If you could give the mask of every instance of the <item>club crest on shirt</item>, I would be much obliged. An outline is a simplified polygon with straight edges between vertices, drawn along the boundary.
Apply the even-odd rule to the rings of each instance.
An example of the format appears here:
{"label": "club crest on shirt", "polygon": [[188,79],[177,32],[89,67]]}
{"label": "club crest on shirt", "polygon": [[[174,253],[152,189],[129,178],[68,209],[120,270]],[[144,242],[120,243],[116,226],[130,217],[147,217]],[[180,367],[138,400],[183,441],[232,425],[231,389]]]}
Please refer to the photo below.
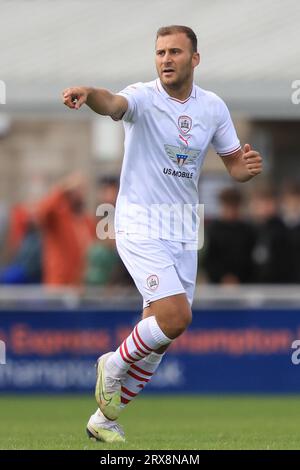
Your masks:
{"label": "club crest on shirt", "polygon": [[186,134],[191,130],[192,126],[192,120],[189,116],[185,115],[181,115],[183,116],[179,116],[178,121],[178,126],[180,130],[183,134]]}
{"label": "club crest on shirt", "polygon": [[153,274],[147,278],[147,284],[149,288],[153,291],[156,290],[159,284],[159,279],[157,275]]}

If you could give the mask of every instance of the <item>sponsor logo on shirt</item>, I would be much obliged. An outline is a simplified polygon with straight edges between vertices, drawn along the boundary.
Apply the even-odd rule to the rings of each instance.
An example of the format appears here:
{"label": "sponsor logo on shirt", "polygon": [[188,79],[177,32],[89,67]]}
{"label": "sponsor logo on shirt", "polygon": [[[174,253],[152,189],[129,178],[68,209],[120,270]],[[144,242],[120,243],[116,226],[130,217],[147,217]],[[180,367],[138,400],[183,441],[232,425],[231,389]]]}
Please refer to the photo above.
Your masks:
{"label": "sponsor logo on shirt", "polygon": [[172,161],[178,165],[178,167],[182,167],[183,165],[187,165],[187,166],[196,164],[195,163],[197,158],[200,156],[201,150],[192,149],[188,148],[183,148],[167,144],[165,144],[164,147],[167,154],[171,161]]}
{"label": "sponsor logo on shirt", "polygon": [[182,167],[185,162],[185,160],[186,160],[188,156],[184,154],[177,154],[179,153],[176,154],[178,166],[181,167]]}
{"label": "sponsor logo on shirt", "polygon": [[193,177],[193,173],[192,172],[184,171],[174,170],[170,168],[166,168],[166,166],[163,170],[163,173],[167,175],[171,175],[173,176],[187,178],[191,179]]}
{"label": "sponsor logo on shirt", "polygon": [[[195,170],[196,168],[196,159],[200,156],[201,150],[191,149],[187,147],[185,148],[175,146],[167,144],[165,144],[164,147],[167,154],[171,161],[175,163],[180,170],[184,167],[192,166],[194,168],[189,168]],[[178,177],[191,178],[193,177],[193,172],[187,170],[185,171],[180,171],[169,168],[164,168],[163,170],[164,174]]]}

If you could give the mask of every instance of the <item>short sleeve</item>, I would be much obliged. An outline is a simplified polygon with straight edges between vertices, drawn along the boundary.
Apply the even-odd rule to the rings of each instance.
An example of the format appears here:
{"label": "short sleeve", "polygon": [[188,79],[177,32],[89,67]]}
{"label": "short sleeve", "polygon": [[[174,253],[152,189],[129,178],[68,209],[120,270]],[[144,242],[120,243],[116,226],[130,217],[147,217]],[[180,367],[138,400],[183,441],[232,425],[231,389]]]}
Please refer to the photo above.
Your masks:
{"label": "short sleeve", "polygon": [[121,119],[127,122],[135,122],[143,113],[147,104],[147,100],[148,98],[147,93],[147,89],[143,83],[139,82],[140,83],[133,84],[128,86],[124,89],[117,93],[118,95],[122,96],[127,99],[128,104],[128,108]]}
{"label": "short sleeve", "polygon": [[216,107],[216,116],[217,126],[216,130],[212,139],[212,144],[215,150],[220,156],[224,156],[229,155],[240,149],[240,142],[237,136],[236,131],[234,126],[228,109],[226,105],[222,99],[217,96]]}

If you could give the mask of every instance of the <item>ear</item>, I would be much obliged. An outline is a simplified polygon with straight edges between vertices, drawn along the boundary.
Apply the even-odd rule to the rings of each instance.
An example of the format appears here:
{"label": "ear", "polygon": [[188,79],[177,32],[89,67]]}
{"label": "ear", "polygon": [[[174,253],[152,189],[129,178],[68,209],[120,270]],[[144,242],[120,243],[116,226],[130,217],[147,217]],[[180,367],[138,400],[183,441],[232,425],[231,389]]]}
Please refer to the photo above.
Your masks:
{"label": "ear", "polygon": [[192,59],[193,67],[197,67],[199,65],[200,61],[200,54],[198,52],[194,52],[193,55]]}

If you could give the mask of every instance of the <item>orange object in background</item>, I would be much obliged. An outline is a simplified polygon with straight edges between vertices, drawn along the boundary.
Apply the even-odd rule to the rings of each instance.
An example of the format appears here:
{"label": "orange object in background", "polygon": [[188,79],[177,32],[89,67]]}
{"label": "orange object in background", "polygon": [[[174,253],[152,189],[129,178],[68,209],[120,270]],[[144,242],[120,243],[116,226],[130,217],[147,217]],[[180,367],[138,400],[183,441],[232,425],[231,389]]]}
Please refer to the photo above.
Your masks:
{"label": "orange object in background", "polygon": [[36,213],[37,221],[41,227],[43,239],[43,263],[44,283],[48,285],[80,285],[83,279],[86,261],[86,255],[88,247],[95,238],[95,224],[92,218],[87,215],[84,209],[84,201],[81,193],[76,190],[68,190],[59,188],[55,190],[48,196],[43,199],[38,205]]}
{"label": "orange object in background", "polygon": [[24,238],[30,220],[30,216],[27,206],[20,204],[18,204],[11,208],[9,227],[8,240],[9,248],[14,254],[18,250]]}

